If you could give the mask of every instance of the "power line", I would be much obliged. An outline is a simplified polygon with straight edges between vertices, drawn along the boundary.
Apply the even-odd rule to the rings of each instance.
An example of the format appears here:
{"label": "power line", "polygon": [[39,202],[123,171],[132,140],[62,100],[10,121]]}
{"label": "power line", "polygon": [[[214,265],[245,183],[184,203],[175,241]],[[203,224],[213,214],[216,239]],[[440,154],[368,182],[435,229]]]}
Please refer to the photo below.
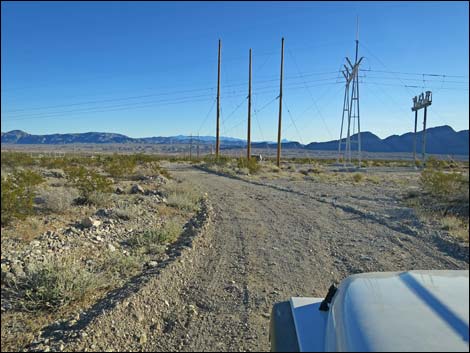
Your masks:
{"label": "power line", "polygon": [[293,124],[302,145],[304,144],[303,141],[303,140],[295,122],[290,110],[287,105],[286,101],[284,99],[284,103],[285,105],[291,120],[292,124]]}
{"label": "power line", "polygon": [[[360,83],[367,84],[382,86],[400,87],[411,88],[422,88],[422,86],[415,85],[411,85],[403,84],[404,85],[392,84],[383,83],[371,82],[363,81]],[[451,90],[462,91],[466,91],[470,90],[468,88],[452,87],[441,87],[438,89]],[[429,89],[433,88],[434,87],[428,86]]]}
{"label": "power line", "polygon": [[330,137],[332,139],[332,135],[321,112],[318,108],[318,105],[306,83],[303,75],[298,65],[296,60],[293,55],[290,49],[288,49],[288,52],[292,59],[296,67],[299,74],[302,78],[304,84],[310,96],[311,100],[312,100],[321,119]]}
{"label": "power line", "polygon": [[[463,78],[467,78],[470,76],[466,75],[453,75],[441,74],[421,73],[412,73],[408,72],[390,71],[384,70],[364,69],[360,69],[361,72],[369,72],[388,73],[392,74],[411,75],[423,76],[440,77]],[[366,48],[367,51],[372,55],[379,61],[379,59],[374,55]]]}
{"label": "power line", "polygon": [[[165,96],[169,96],[180,93],[186,93],[202,91],[213,91],[216,89],[213,87],[208,87],[206,88],[201,88],[168,92],[160,93],[156,94],[142,95],[123,97],[110,99],[96,100],[64,104],[57,105],[28,108],[7,110],[3,111],[6,113],[27,112],[35,110],[46,110],[58,108],[85,105],[91,104],[111,102],[115,102],[145,98],[154,97]],[[243,86],[247,86],[247,82],[243,82],[245,83],[240,83],[222,86],[223,88]],[[310,83],[325,81],[331,80],[331,78],[321,78],[308,81]],[[264,83],[277,81],[279,79],[271,79],[269,80],[262,80],[256,83]],[[265,87],[260,87],[260,89],[275,87],[276,86],[263,86]],[[300,76],[294,76],[289,78],[290,80],[298,78]],[[292,82],[294,85],[299,83]],[[211,92],[207,92],[207,94],[212,94]]]}
{"label": "power line", "polygon": [[[129,107],[113,109],[97,110],[93,110],[80,112],[76,112],[68,115],[69,116],[80,114],[85,114],[103,112],[121,111],[126,110],[138,109],[147,108],[155,106],[160,106],[176,104],[192,103],[209,101],[207,98],[203,99],[175,101],[168,102],[160,104],[154,104],[142,106],[134,107]],[[28,117],[16,119],[8,119],[11,121],[34,120],[37,119],[48,119],[57,117],[58,118],[65,119],[68,117],[64,117],[63,114],[56,114],[52,115],[36,117]]]}
{"label": "power line", "polygon": [[12,116],[12,118],[20,118],[25,116],[34,117],[39,117],[54,114],[60,114],[78,112],[84,112],[97,109],[103,109],[120,107],[124,107],[143,106],[155,103],[164,103],[169,102],[189,99],[198,98],[209,97],[207,98],[214,96],[211,94],[203,94],[201,95],[189,96],[170,98],[172,99],[163,99],[155,100],[140,102],[127,103],[121,104],[116,104],[104,106],[91,107],[79,108],[75,109],[58,111],[38,113],[32,115],[27,113],[18,115]]}
{"label": "power line", "polygon": [[214,98],[211,106],[202,123],[197,131],[198,136],[200,132],[200,131],[210,115],[214,107],[216,102],[216,98]]}
{"label": "power line", "polygon": [[227,122],[238,110],[243,104],[246,101],[247,97],[245,97],[227,117],[226,119],[225,117],[225,122]]}
{"label": "power line", "polygon": [[[359,76],[362,78],[371,79],[390,80],[395,79],[394,77],[378,76],[372,76],[366,75],[368,76]],[[442,79],[436,80],[431,79],[425,80],[424,79],[425,82],[438,83],[442,83],[443,79],[447,76],[442,76]],[[414,78],[401,78],[401,80],[406,81],[413,81],[420,82],[424,81],[422,79]],[[469,84],[468,83],[470,82],[466,81],[448,81],[447,79],[446,83]]]}

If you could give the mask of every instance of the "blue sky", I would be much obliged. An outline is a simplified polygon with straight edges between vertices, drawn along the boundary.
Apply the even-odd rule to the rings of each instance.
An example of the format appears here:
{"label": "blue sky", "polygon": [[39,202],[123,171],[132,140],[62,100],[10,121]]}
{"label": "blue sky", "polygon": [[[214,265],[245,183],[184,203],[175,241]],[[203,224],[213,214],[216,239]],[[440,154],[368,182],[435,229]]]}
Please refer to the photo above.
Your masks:
{"label": "blue sky", "polygon": [[253,47],[253,140],[275,140],[277,135],[279,75],[281,37],[285,37],[283,138],[303,142],[332,140],[339,137],[344,86],[338,71],[347,56],[354,56],[357,14],[359,18],[359,55],[364,57],[361,76],[361,128],[383,137],[413,130],[414,117],[410,109],[412,97],[427,89],[433,90],[433,103],[428,112],[428,126],[450,125],[457,130],[468,129],[469,107],[469,10],[467,2],[170,2],[14,2],[2,1],[1,6],[1,115],[2,131],[18,129],[37,134],[96,131],[115,132],[134,137],[188,134],[215,135],[215,108],[218,38],[222,39],[221,135],[246,138],[248,50]]}

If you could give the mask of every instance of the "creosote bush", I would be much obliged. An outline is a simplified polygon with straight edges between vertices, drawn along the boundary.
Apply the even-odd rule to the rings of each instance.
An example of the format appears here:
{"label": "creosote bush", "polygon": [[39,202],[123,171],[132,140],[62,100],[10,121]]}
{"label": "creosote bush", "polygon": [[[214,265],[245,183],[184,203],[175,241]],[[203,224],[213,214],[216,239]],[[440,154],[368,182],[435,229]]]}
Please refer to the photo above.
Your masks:
{"label": "creosote bush", "polygon": [[242,157],[238,159],[237,164],[238,168],[243,169],[243,168],[247,168],[248,169],[250,174],[254,174],[258,172],[259,171],[261,167],[258,162],[256,158],[252,158],[248,159],[244,157]]}
{"label": "creosote bush", "polygon": [[1,181],[1,221],[2,225],[9,223],[13,218],[23,219],[33,213],[33,201],[35,194],[37,185],[45,181],[39,174],[29,170],[17,170],[6,176],[2,176]]}
{"label": "creosote bush", "polygon": [[439,199],[444,200],[466,195],[468,200],[468,176],[466,176],[462,173],[458,172],[449,172],[443,171],[446,165],[445,162],[430,158],[427,162],[425,167],[421,174],[420,181],[422,188],[423,186],[424,191]]}
{"label": "creosote bush", "polygon": [[104,165],[103,169],[109,174],[113,177],[119,177],[131,175],[134,171],[137,164],[137,159],[132,155],[121,155],[115,154],[110,157],[109,156]]}
{"label": "creosote bush", "polygon": [[87,200],[93,192],[103,192],[101,193],[111,192],[112,181],[98,173],[82,166],[77,167],[73,166],[65,168],[66,176],[70,183],[74,186],[80,191],[80,195]]}

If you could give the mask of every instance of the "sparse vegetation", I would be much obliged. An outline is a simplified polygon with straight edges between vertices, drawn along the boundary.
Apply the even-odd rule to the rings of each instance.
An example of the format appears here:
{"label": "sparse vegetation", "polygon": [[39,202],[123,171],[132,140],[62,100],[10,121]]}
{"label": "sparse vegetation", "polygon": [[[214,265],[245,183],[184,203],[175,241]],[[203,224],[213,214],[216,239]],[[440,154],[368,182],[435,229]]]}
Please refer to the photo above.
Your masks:
{"label": "sparse vegetation", "polygon": [[55,188],[45,188],[41,189],[38,193],[39,198],[43,201],[45,209],[53,213],[62,214],[70,210],[75,199],[79,198],[79,193],[77,189],[70,187],[57,187]]}
{"label": "sparse vegetation", "polygon": [[200,193],[196,191],[192,185],[185,184],[171,183],[166,186],[164,190],[167,197],[168,205],[175,207],[179,209],[192,212],[197,210],[201,197]]}
{"label": "sparse vegetation", "polygon": [[456,164],[430,158],[427,162],[425,167],[421,173],[419,181],[421,189],[421,193],[414,191],[407,194],[409,204],[419,210],[423,217],[431,218],[436,221],[440,222],[442,228],[450,234],[463,241],[468,242],[469,198],[469,175]]}
{"label": "sparse vegetation", "polygon": [[363,174],[359,173],[355,173],[352,178],[353,178],[354,182],[358,183],[362,181],[364,178]]}
{"label": "sparse vegetation", "polygon": [[133,173],[137,164],[137,160],[131,156],[119,156],[115,153],[113,156],[109,157],[104,165],[104,169],[110,176],[115,177],[129,176]]}
{"label": "sparse vegetation", "polygon": [[100,174],[92,170],[86,168],[82,166],[77,167],[73,166],[65,168],[68,181],[79,190],[81,195],[84,199],[88,201],[90,197],[93,192],[101,192],[103,193],[112,191],[111,190],[112,181]]}
{"label": "sparse vegetation", "polygon": [[3,225],[11,222],[13,218],[23,219],[27,216],[33,214],[33,199],[35,195],[37,185],[45,181],[39,174],[29,170],[18,170],[6,176],[2,176],[1,183],[1,224]]}
{"label": "sparse vegetation", "polygon": [[[160,164],[161,157],[141,154],[123,154],[82,156],[50,156],[2,152],[2,178],[1,183],[2,231],[2,349],[17,351],[24,349],[39,330],[57,320],[75,315],[77,309],[85,309],[96,303],[105,293],[122,285],[140,272],[144,264],[162,251],[181,234],[183,224],[198,208],[199,195],[187,185],[171,181],[168,190],[171,206],[164,202],[158,189],[172,177]],[[129,191],[136,182],[137,173],[146,175],[139,187],[156,193],[130,195]],[[90,218],[98,224],[92,227],[84,226],[84,220]],[[131,239],[132,246],[126,245],[127,236]],[[119,185],[121,191],[113,193]],[[4,330],[12,325],[17,328]]]}
{"label": "sparse vegetation", "polygon": [[237,163],[237,167],[241,169],[243,168],[247,168],[248,169],[250,174],[254,174],[258,172],[259,171],[261,167],[258,162],[256,158],[252,158],[248,159],[244,157],[240,157],[242,158],[239,158]]}
{"label": "sparse vegetation", "polygon": [[422,172],[420,181],[424,191],[442,201],[447,201],[458,198],[466,194],[468,199],[468,175],[466,176],[462,173],[458,171],[452,172],[448,172],[444,170],[446,166],[445,162],[431,159],[427,163],[425,168]]}
{"label": "sparse vegetation", "polygon": [[128,243],[133,249],[137,254],[156,254],[162,252],[165,244],[175,241],[181,232],[182,228],[180,223],[174,220],[171,220],[165,224],[160,228],[139,233],[129,239]]}
{"label": "sparse vegetation", "polygon": [[14,291],[17,298],[16,303],[21,310],[32,311],[50,311],[62,306],[81,299],[86,295],[97,288],[98,282],[92,273],[85,269],[79,261],[79,260],[73,257],[60,258],[50,258],[41,263],[32,263],[26,268],[24,276],[16,277],[16,281],[7,283],[8,287]]}

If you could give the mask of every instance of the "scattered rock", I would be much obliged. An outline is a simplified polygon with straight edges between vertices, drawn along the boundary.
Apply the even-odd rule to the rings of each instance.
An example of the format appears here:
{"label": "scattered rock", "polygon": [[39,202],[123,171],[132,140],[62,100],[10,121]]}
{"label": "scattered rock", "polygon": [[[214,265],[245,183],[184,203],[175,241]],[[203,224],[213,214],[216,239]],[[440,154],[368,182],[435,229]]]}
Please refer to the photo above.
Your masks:
{"label": "scattered rock", "polygon": [[22,266],[17,263],[15,263],[11,265],[10,270],[15,276],[21,278],[26,276],[25,272],[24,271]]}
{"label": "scattered rock", "polygon": [[237,285],[233,284],[229,284],[231,285],[227,285],[224,289],[226,291],[232,293],[236,292],[241,293],[241,292],[240,288]]}
{"label": "scattered rock", "polygon": [[134,184],[131,189],[131,193],[134,194],[140,193],[138,194],[144,194],[145,192],[143,188],[139,185],[138,184]]}
{"label": "scattered rock", "polygon": [[81,222],[82,226],[87,227],[85,228],[97,227],[102,223],[98,220],[96,220],[91,217],[85,217]]}
{"label": "scattered rock", "polygon": [[373,259],[369,256],[365,255],[361,255],[360,258],[362,260],[370,261]]}
{"label": "scattered rock", "polygon": [[116,249],[110,242],[108,245],[108,247],[109,251],[113,252],[117,250]]}
{"label": "scattered rock", "polygon": [[118,194],[123,194],[125,193],[124,189],[118,186],[117,188],[116,186],[115,193]]}
{"label": "scattered rock", "polygon": [[95,213],[96,216],[104,218],[107,218],[111,216],[111,211],[107,209],[98,209]]}
{"label": "scattered rock", "polygon": [[140,335],[139,342],[142,345],[146,343],[147,341],[147,337],[145,333],[143,333]]}

